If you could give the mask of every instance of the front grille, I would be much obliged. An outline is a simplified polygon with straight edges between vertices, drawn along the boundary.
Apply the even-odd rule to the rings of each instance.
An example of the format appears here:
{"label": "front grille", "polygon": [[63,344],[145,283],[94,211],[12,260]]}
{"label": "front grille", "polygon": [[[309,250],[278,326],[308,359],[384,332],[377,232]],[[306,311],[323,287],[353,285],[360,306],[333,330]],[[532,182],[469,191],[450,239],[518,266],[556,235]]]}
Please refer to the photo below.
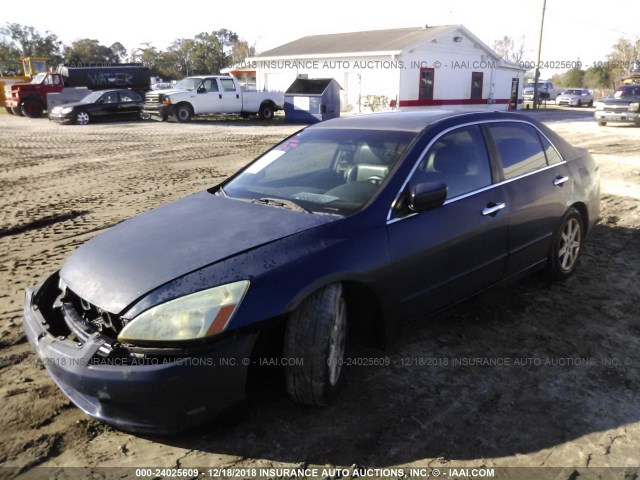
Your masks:
{"label": "front grille", "polygon": [[605,106],[604,111],[609,112],[616,112],[620,113],[627,112],[628,110],[628,105],[620,105],[618,106]]}
{"label": "front grille", "polygon": [[126,320],[115,314],[102,309],[92,304],[81,298],[71,290],[67,289],[63,301],[65,305],[69,305],[80,318],[94,327],[100,332],[110,336],[114,335],[117,336],[126,324]]}
{"label": "front grille", "polygon": [[147,94],[145,97],[145,105],[157,105],[161,102],[159,102],[160,95],[158,94]]}

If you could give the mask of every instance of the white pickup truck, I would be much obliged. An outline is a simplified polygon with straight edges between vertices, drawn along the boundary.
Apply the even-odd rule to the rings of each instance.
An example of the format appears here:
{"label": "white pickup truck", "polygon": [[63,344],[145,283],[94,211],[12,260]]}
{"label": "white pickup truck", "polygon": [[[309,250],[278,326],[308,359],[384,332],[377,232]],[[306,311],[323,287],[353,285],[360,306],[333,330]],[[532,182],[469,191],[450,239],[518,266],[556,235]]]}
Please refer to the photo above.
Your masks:
{"label": "white pickup truck", "polygon": [[[563,89],[556,89],[551,81],[538,81],[538,93],[540,100],[555,100],[563,91]],[[528,82],[523,91],[523,100],[526,102],[532,102],[534,98],[534,90],[535,82]]]}
{"label": "white pickup truck", "polygon": [[151,91],[146,94],[142,115],[148,117],[158,117],[164,121],[172,114],[181,123],[189,122],[194,116],[221,114],[237,114],[245,116],[257,113],[261,119],[272,120],[275,111],[284,109],[284,93],[276,92],[251,92],[243,91],[234,76],[208,75],[198,76],[188,77],[177,83],[172,89]]}

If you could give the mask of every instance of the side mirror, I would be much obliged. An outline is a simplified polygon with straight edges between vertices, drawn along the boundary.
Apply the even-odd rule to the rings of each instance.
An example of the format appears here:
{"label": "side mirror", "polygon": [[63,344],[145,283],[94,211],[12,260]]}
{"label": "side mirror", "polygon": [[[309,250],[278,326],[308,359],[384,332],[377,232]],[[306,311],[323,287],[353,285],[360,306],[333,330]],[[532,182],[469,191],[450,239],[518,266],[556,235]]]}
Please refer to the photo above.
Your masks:
{"label": "side mirror", "polygon": [[206,88],[202,85],[200,85],[197,89],[197,93],[199,94],[206,93]]}
{"label": "side mirror", "polygon": [[408,203],[408,206],[411,211],[416,213],[426,211],[441,206],[446,200],[448,189],[447,185],[441,182],[426,182],[424,183],[418,183],[410,187]]}

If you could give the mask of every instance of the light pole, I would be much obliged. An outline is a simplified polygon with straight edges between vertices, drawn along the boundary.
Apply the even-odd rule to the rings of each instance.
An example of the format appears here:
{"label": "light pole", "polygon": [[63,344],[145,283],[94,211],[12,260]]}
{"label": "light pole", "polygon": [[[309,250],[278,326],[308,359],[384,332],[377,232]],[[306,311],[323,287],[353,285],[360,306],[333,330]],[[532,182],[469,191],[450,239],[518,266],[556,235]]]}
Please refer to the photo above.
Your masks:
{"label": "light pole", "polygon": [[537,57],[535,69],[534,82],[534,109],[537,109],[539,101],[538,94],[538,82],[540,73],[539,69],[541,54],[543,32],[544,20],[545,13],[546,7],[546,0],[543,0],[543,4],[541,20],[540,29],[539,39],[537,53]]}

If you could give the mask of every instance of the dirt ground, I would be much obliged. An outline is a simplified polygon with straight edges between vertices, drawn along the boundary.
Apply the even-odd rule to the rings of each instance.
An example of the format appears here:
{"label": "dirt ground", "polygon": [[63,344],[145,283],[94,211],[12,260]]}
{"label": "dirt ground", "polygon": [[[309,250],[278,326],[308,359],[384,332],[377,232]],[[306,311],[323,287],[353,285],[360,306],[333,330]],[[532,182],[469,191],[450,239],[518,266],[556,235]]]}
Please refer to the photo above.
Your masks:
{"label": "dirt ground", "polygon": [[[548,113],[538,114],[549,126],[575,145],[590,149],[602,171],[601,217],[586,246],[579,271],[565,283],[549,283],[538,275],[492,291],[411,329],[387,352],[360,346],[352,354],[361,357],[388,357],[390,366],[347,367],[347,382],[336,404],[324,409],[308,409],[289,402],[277,380],[262,383],[249,401],[248,413],[234,426],[213,425],[196,432],[170,438],[129,435],[87,418],[61,394],[32,352],[22,332],[23,290],[50,275],[78,245],[119,221],[150,208],[211,186],[299,127],[277,120],[270,124],[247,121],[203,121],[185,125],[154,122],[70,126],[0,114],[0,432],[0,467],[19,467],[6,475],[27,474],[34,466],[203,467],[296,467],[300,466],[375,467],[417,466],[430,467],[640,467],[640,208],[640,129],[625,126],[597,127],[588,112]],[[502,365],[485,365],[475,359],[504,359]]]}

